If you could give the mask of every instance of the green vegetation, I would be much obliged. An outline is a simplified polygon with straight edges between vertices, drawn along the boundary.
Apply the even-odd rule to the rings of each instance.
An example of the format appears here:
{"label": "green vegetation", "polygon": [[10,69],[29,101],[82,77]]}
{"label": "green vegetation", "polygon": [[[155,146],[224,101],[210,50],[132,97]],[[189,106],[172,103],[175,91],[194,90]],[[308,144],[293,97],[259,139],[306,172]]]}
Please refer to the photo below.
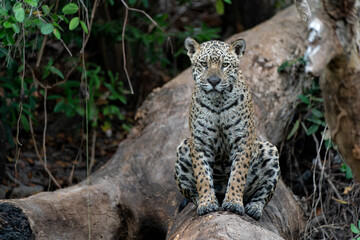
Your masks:
{"label": "green vegetation", "polygon": [[[123,36],[127,46],[126,54],[134,60],[126,65],[136,72],[142,72],[141,65],[158,65],[166,74],[171,76],[175,73],[172,66],[184,51],[183,42],[186,37],[191,35],[200,42],[218,38],[219,28],[211,28],[204,24],[200,26],[185,26],[184,31],[165,31],[171,27],[167,13],[156,13],[152,21],[146,16],[140,12],[133,12],[129,14],[124,36],[122,35],[124,19],[120,17],[106,22],[94,20],[91,26],[91,14],[94,6],[92,1],[79,2],[24,0],[20,1],[11,0],[0,3],[0,57],[6,69],[5,74],[0,75],[0,87],[2,91],[0,95],[0,107],[1,121],[5,128],[8,141],[14,147],[13,132],[18,120],[20,128],[29,131],[29,116],[34,124],[38,123],[36,114],[42,113],[46,87],[47,91],[46,98],[48,111],[57,114],[64,114],[69,117],[85,116],[85,99],[88,105],[88,119],[93,128],[100,127],[105,132],[113,127],[113,122],[120,122],[120,126],[126,130],[130,129],[131,125],[124,115],[124,109],[127,103],[128,86],[119,73],[110,70],[94,59],[85,58],[83,50],[87,44],[88,34],[95,38],[105,37],[112,40],[109,44],[121,43]],[[65,56],[60,57],[55,54],[47,55],[43,48],[50,40],[52,44],[58,44],[67,50]],[[132,0],[128,2],[129,7],[136,7],[150,12],[149,0]],[[109,0],[104,3],[107,7],[116,5],[115,1]],[[173,50],[171,57],[164,49],[165,45]],[[191,1],[178,1],[180,5],[185,4],[192,4]],[[180,70],[186,66],[179,65]],[[231,1],[220,1],[229,4]],[[85,94],[85,98],[81,96],[81,92]],[[153,20],[157,25],[153,26]]]}
{"label": "green vegetation", "polygon": [[360,227],[360,219],[358,222],[358,226],[357,226],[353,223],[352,222],[350,228],[352,233],[357,235],[352,239],[355,240],[360,240],[360,229],[359,231]]}

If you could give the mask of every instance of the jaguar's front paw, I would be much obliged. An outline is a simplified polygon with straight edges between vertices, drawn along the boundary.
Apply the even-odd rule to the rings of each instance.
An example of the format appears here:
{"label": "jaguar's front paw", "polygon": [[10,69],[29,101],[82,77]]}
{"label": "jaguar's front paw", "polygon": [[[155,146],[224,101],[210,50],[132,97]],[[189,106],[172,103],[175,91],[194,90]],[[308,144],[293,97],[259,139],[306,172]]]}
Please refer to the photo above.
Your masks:
{"label": "jaguar's front paw", "polygon": [[197,209],[197,213],[199,216],[204,215],[208,213],[218,211],[219,209],[219,205],[216,203],[210,203],[206,204],[203,204],[199,205]]}
{"label": "jaguar's front paw", "polygon": [[222,205],[222,207],[224,210],[236,213],[240,215],[244,215],[244,207],[242,203],[231,201],[224,201]]}
{"label": "jaguar's front paw", "polygon": [[246,213],[251,217],[256,220],[258,220],[260,219],[262,215],[263,207],[261,203],[253,202],[249,202],[251,203],[246,204],[245,209]]}

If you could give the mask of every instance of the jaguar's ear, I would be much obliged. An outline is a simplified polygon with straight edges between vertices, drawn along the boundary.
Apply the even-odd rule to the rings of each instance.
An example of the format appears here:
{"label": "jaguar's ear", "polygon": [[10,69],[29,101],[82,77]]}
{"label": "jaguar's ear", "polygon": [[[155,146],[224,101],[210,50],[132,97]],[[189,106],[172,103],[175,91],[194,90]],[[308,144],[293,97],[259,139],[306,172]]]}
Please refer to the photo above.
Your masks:
{"label": "jaguar's ear", "polygon": [[185,47],[187,50],[187,54],[191,59],[193,55],[199,48],[199,44],[192,38],[191,37],[187,37],[185,41]]}
{"label": "jaguar's ear", "polygon": [[246,43],[244,39],[239,39],[235,40],[235,41],[231,43],[231,46],[233,50],[238,57],[239,58],[240,58],[244,55],[246,46]]}

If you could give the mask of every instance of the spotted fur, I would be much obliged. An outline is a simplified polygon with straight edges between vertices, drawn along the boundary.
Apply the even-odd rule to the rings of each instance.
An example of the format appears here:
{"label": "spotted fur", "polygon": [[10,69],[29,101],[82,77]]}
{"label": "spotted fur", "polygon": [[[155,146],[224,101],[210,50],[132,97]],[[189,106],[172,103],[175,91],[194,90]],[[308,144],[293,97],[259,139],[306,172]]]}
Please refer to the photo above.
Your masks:
{"label": "spotted fur", "polygon": [[219,41],[210,41],[200,44],[190,37],[185,40],[185,45],[192,64],[192,74],[195,81],[195,85],[192,96],[189,121],[191,137],[184,139],[177,149],[177,161],[175,167],[175,179],[182,194],[197,206],[197,215],[203,215],[220,209],[220,203],[222,209],[235,212],[241,215],[245,212],[255,219],[259,219],[262,215],[263,208],[270,199],[277,183],[280,174],[277,149],[269,142],[259,140],[256,136],[254,126],[252,98],[239,67],[240,59],[243,55],[245,50],[245,43],[244,39],[239,39],[230,44]]}

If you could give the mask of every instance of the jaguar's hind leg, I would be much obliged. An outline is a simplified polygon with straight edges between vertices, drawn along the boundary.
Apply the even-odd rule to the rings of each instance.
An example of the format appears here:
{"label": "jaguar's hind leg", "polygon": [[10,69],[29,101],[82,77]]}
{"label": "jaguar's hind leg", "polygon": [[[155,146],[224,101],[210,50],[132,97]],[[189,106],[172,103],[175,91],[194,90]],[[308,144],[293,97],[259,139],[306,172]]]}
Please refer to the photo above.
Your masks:
{"label": "jaguar's hind leg", "polygon": [[257,220],[262,216],[263,209],[268,202],[271,198],[274,191],[280,175],[280,171],[279,162],[278,152],[275,146],[270,143],[266,141],[262,141],[256,140],[257,150],[254,155],[249,169],[245,190],[244,199],[245,207],[245,211],[248,215]]}

